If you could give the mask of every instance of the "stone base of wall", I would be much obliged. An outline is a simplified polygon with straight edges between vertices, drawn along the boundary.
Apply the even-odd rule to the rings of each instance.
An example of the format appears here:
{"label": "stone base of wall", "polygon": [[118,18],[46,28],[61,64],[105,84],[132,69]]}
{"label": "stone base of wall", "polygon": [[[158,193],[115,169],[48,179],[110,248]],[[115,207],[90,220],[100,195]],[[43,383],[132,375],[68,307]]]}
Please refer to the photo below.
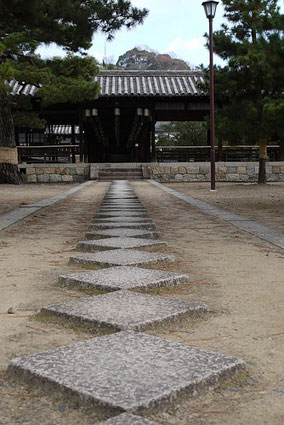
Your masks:
{"label": "stone base of wall", "polygon": [[18,166],[24,183],[81,183],[89,179],[90,169],[90,164],[81,163],[79,164],[19,164]]}
{"label": "stone base of wall", "polygon": [[[190,163],[154,163],[150,164],[150,168],[151,178],[160,182],[205,182],[211,180],[210,167],[210,163],[202,162],[201,163],[194,162]],[[216,181],[221,182],[257,182],[259,166],[257,162],[216,162]],[[266,169],[268,182],[284,182],[284,162],[267,162]]]}

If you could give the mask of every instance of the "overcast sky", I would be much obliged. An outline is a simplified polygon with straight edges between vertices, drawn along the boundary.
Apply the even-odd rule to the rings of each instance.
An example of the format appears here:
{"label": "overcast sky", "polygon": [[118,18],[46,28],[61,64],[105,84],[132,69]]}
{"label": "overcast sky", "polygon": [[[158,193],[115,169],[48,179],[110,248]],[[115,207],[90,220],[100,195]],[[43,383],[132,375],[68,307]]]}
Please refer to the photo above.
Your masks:
{"label": "overcast sky", "polygon": [[[92,47],[88,53],[95,57],[100,63],[105,55],[113,60],[111,62],[116,62],[119,56],[131,49],[135,47],[142,47],[149,48],[160,53],[174,53],[175,56],[186,61],[192,65],[197,66],[201,64],[208,65],[209,58],[207,49],[204,47],[205,41],[203,34],[208,31],[208,21],[205,16],[204,10],[202,6],[202,0],[132,0],[132,4],[141,8],[145,7],[149,10],[149,14],[144,23],[130,30],[123,29],[117,32],[112,42],[106,42],[104,34],[95,34]],[[58,55],[62,55],[62,50],[53,45],[45,49],[41,48],[39,52],[43,57]],[[224,21],[223,15],[224,11],[221,1],[218,6],[216,16],[214,20],[214,30],[218,29]],[[284,0],[279,0],[279,5],[284,14]],[[215,62],[221,64],[219,59],[215,56]]]}

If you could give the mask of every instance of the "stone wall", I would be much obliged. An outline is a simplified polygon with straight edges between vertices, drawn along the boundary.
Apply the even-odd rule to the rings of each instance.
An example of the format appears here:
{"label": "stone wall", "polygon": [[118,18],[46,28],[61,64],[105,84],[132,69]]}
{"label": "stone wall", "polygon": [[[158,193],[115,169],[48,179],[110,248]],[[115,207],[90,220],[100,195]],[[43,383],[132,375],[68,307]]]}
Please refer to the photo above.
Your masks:
{"label": "stone wall", "polygon": [[[150,168],[151,178],[160,182],[197,182],[210,181],[210,163],[202,162],[198,163],[196,162],[188,163],[154,163],[150,164]],[[256,182],[258,175],[258,163],[254,162],[216,162],[216,181],[229,182]],[[267,181],[279,182],[284,182],[284,162],[268,162],[266,167],[267,175]]]}
{"label": "stone wall", "polygon": [[80,183],[85,181],[89,179],[90,169],[90,164],[81,163],[81,164],[18,164],[24,183],[58,183],[62,182],[67,183]]}

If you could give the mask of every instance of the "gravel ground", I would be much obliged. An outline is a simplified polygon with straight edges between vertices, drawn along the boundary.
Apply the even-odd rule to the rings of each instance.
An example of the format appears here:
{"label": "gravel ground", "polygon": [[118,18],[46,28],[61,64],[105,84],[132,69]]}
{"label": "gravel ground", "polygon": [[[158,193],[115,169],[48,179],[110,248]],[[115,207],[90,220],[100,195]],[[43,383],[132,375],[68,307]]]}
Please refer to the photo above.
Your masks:
{"label": "gravel ground", "polygon": [[[218,219],[210,217],[148,183],[136,181],[133,185],[168,244],[164,252],[177,255],[177,262],[158,268],[189,274],[189,284],[176,288],[153,291],[167,297],[207,303],[211,311],[206,318],[151,332],[156,335],[172,340],[242,358],[247,363],[247,373],[209,393],[176,405],[149,418],[163,425],[253,425],[257,424],[284,425],[284,327],[284,281],[283,251]],[[109,184],[103,181],[87,187],[68,198],[52,206],[44,208],[0,233],[1,300],[0,305],[0,424],[55,425],[96,424],[102,419],[98,412],[85,412],[55,395],[47,395],[40,389],[8,381],[5,372],[11,358],[42,351],[89,338],[89,334],[80,329],[36,320],[35,313],[43,306],[85,296],[81,292],[58,287],[57,275],[79,270],[68,265],[69,256],[74,253],[77,241],[81,239]],[[238,184],[217,184],[217,192],[210,192],[207,184],[170,184],[174,189],[214,204],[226,210],[247,216],[283,231],[284,197],[284,184],[271,184],[263,186]],[[0,189],[0,212],[4,213],[18,206],[21,202],[30,203],[49,197],[69,189],[71,185],[24,185],[15,187],[3,185]],[[15,314],[6,314],[11,306]]]}

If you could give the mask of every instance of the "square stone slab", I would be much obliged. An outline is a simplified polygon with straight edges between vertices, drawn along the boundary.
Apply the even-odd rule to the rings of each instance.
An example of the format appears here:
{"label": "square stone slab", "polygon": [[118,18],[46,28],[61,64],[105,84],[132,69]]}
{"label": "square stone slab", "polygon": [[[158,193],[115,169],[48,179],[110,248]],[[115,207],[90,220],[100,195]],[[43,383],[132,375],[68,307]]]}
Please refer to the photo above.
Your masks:
{"label": "square stone slab", "polygon": [[97,218],[104,217],[114,217],[118,216],[129,217],[141,217],[148,216],[148,213],[146,212],[141,212],[120,210],[116,210],[115,212],[110,211],[108,212],[100,213],[96,213],[94,216],[94,218],[99,217]]}
{"label": "square stone slab", "polygon": [[120,193],[116,194],[106,194],[106,197],[105,195],[104,200],[124,199],[138,199],[138,196],[134,194],[127,194]]}
{"label": "square stone slab", "polygon": [[8,372],[11,376],[21,377],[25,382],[30,381],[35,385],[44,384],[45,390],[52,389],[67,395],[71,393],[77,397],[80,404],[99,406],[113,413],[125,411],[136,414],[155,412],[161,404],[174,403],[177,398],[188,397],[216,385],[221,378],[230,378],[233,373],[244,369],[245,365],[242,360],[173,342],[145,334],[132,331],[124,331],[110,335],[94,338],[78,343],[48,351],[11,360]]}
{"label": "square stone slab", "polygon": [[103,250],[122,249],[142,248],[156,246],[167,246],[167,242],[158,240],[154,240],[138,238],[124,237],[115,237],[111,238],[107,238],[95,240],[79,241],[77,244],[77,249],[86,251],[90,252]]}
{"label": "square stone slab", "polygon": [[103,237],[107,238],[118,237],[137,237],[151,239],[157,239],[161,236],[159,232],[154,232],[146,230],[136,229],[107,229],[105,230],[98,230],[90,232],[87,232],[85,235],[86,239],[90,240],[99,239]]}
{"label": "square stone slab", "polygon": [[159,425],[158,423],[150,421],[141,417],[132,414],[124,413],[120,415],[112,418],[97,425]]}
{"label": "square stone slab", "polygon": [[164,287],[180,285],[188,282],[188,277],[187,275],[156,270],[150,270],[137,267],[118,266],[105,269],[90,271],[91,272],[73,273],[59,276],[60,283],[67,286],[70,285],[78,286],[84,288],[90,288],[102,290],[113,291],[123,289],[147,289]]}
{"label": "square stone slab", "polygon": [[88,326],[89,328],[104,327],[114,331],[129,330],[142,331],[161,324],[173,322],[182,317],[189,317],[195,315],[199,315],[208,311],[207,305],[186,302],[159,296],[137,293],[125,290],[122,290],[101,295],[70,301],[60,304],[48,306],[41,309],[41,313],[45,315],[54,315],[65,319],[73,323]]}
{"label": "square stone slab", "polygon": [[88,253],[70,257],[70,263],[86,265],[91,265],[99,267],[124,266],[137,266],[155,263],[166,262],[175,262],[175,257],[171,255],[153,253],[141,251],[132,250],[128,249],[117,249],[95,253],[94,254]]}
{"label": "square stone slab", "polygon": [[[92,222],[101,222],[105,221],[112,222],[116,222],[125,221],[125,218],[123,221],[123,217],[119,216],[120,217],[113,217],[97,218],[92,220]],[[147,222],[153,222],[151,218],[147,217],[143,217],[142,221],[141,218],[142,217],[127,217],[127,222],[142,222],[140,221]]]}
{"label": "square stone slab", "polygon": [[141,222],[134,222],[128,221],[130,222],[119,220],[121,221],[113,222],[94,222],[90,224],[88,226],[90,230],[101,229],[105,229],[124,228],[141,229],[154,230],[156,227],[153,223],[145,221]]}
{"label": "square stone slab", "polygon": [[136,210],[147,211],[146,208],[141,205],[106,205],[102,204],[98,211],[102,212],[106,210]]}

